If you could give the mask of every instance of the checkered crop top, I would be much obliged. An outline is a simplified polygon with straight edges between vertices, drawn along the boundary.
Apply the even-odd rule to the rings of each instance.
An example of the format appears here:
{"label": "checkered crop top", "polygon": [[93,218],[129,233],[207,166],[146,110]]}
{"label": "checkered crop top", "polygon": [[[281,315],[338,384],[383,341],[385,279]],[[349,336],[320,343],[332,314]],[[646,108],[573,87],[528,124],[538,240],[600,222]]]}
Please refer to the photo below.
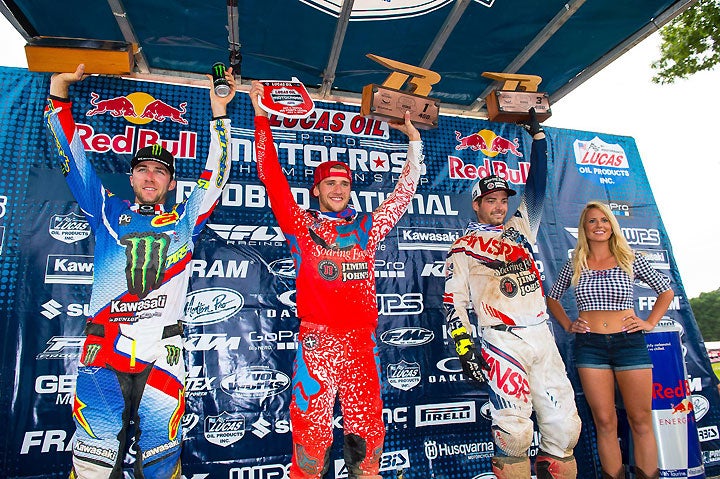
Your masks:
{"label": "checkered crop top", "polygon": [[[634,308],[633,281],[621,267],[617,266],[611,269],[601,270],[586,269],[581,272],[575,292],[578,311],[608,310],[625,310]],[[655,270],[641,254],[636,253],[633,265],[633,271],[636,278],[646,283],[658,294],[670,289],[670,281],[668,277]],[[569,259],[565,264],[551,290],[547,296],[559,301],[570,286],[573,272],[572,259]]]}

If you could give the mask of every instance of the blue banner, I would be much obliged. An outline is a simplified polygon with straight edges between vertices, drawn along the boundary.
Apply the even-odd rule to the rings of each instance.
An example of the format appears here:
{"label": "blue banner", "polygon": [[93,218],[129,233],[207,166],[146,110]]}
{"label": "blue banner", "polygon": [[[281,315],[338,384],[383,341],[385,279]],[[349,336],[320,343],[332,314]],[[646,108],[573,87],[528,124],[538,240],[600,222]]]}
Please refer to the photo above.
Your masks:
{"label": "blue banner", "polygon": [[[295,309],[294,269],[286,242],[271,212],[265,190],[257,179],[253,154],[253,111],[247,96],[239,93],[231,105],[233,158],[231,178],[201,237],[191,264],[192,274],[185,319],[187,413],[184,418],[183,471],[185,478],[274,479],[285,477],[290,459],[289,387],[298,325]],[[403,468],[406,478],[466,479],[487,477],[493,453],[487,391],[464,379],[445,326],[442,304],[445,253],[473,216],[469,192],[475,180],[493,170],[522,190],[529,166],[530,138],[520,127],[481,120],[443,116],[437,129],[423,132],[427,169],[408,211],[378,249],[376,267],[379,319],[378,330],[387,434],[381,468],[387,479]],[[0,372],[0,416],[7,426],[0,444],[0,475],[17,478],[66,477],[70,467],[72,393],[92,283],[94,243],[89,227],[66,186],[41,118],[50,77],[18,69],[2,68],[0,198],[0,306],[3,315]],[[590,198],[609,203],[632,247],[644,254],[653,266],[671,278],[676,297],[663,321],[679,326],[704,464],[708,475],[720,474],[720,401],[715,378],[685,294],[670,246],[633,138],[546,127],[549,149],[549,183],[535,257],[547,290],[576,242],[578,214]],[[73,110],[84,148],[107,188],[124,199],[133,197],[127,177],[130,157],[138,148],[160,141],[175,155],[178,186],[170,201],[175,202],[189,193],[208,153],[208,89],[92,76],[71,88]],[[280,160],[300,206],[313,206],[309,192],[314,167],[321,162],[336,159],[347,162],[353,171],[353,203],[359,211],[375,209],[392,189],[405,157],[404,137],[380,122],[361,117],[356,106],[317,102],[315,114],[306,120],[270,119]],[[576,453],[581,479],[600,476],[592,421],[571,356],[572,337],[552,321],[555,338],[574,386],[583,427]],[[644,284],[636,283],[636,311],[643,318],[651,308],[656,295]],[[339,440],[335,441],[328,478],[347,478]],[[334,423],[337,440],[342,437],[342,416],[338,407]],[[562,302],[572,317],[577,310],[570,294]],[[537,432],[530,454],[537,454]]]}

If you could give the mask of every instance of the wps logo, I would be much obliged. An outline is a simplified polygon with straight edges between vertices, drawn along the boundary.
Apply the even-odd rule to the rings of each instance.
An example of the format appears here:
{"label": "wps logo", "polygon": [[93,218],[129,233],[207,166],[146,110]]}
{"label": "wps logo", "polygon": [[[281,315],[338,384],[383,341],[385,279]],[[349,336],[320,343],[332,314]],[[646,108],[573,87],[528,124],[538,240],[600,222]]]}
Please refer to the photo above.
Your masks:
{"label": "wps logo", "polygon": [[126,247],[126,278],[129,293],[137,295],[141,299],[145,297],[153,290],[161,286],[165,270],[165,266],[170,239],[166,234],[145,234],[133,233],[121,238],[120,244]]}
{"label": "wps logo", "polygon": [[387,316],[394,315],[419,315],[424,311],[423,297],[422,293],[416,293],[396,294],[392,293],[390,294],[377,294],[378,314]]}
{"label": "wps logo", "polygon": [[90,236],[90,228],[89,224],[85,218],[73,212],[66,215],[55,215],[51,217],[49,229],[49,235],[58,240],[68,244],[74,243]]}

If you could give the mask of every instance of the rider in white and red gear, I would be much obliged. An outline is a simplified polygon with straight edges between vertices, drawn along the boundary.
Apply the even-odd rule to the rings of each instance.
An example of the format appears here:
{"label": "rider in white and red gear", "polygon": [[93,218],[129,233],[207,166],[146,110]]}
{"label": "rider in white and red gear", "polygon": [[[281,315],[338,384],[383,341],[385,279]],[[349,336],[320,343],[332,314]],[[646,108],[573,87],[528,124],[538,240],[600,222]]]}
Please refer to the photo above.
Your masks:
{"label": "rider in white and red gear", "polygon": [[316,168],[312,195],[319,197],[320,211],[301,209],[295,201],[278,160],[267,115],[258,104],[264,88],[254,81],[250,94],[255,110],[255,133],[258,176],[265,185],[277,221],[287,239],[297,272],[297,312],[300,319],[299,344],[294,367],[292,400],[290,410],[293,433],[293,452],[290,479],[321,478],[329,467],[328,457],[332,440],[332,416],[335,399],[339,397],[343,412],[345,461],[350,479],[362,477],[380,479],[379,464],[385,434],[380,393],[379,362],[374,334],[378,317],[374,270],[374,257],[377,246],[405,212],[414,194],[419,180],[422,160],[422,145],[419,134],[406,116],[405,122],[392,126],[406,133],[410,140],[406,162],[393,193],[372,213],[360,213],[348,207],[352,179],[350,169],[343,162],[326,162]]}
{"label": "rider in white and red gear", "polygon": [[[120,199],[104,188],[87,158],[73,119],[68,94],[69,85],[82,79],[84,70],[81,64],[75,73],[53,74],[46,112],[47,124],[60,156],[63,175],[95,235],[94,278],[85,341],[78,373],[73,409],[76,427],[71,478],[102,479],[123,477],[122,466],[130,420],[135,424],[136,459],[135,475],[148,479],[179,479],[181,475],[180,453],[182,437],[181,420],[185,410],[181,319],[183,315],[194,243],[213,209],[230,174],[230,121],[226,115],[226,106],[235,93],[220,99],[211,90],[211,105],[214,118],[210,125],[210,148],[206,165],[190,196],[167,212],[163,206],[168,192],[175,188],[173,156],[158,144],[141,148],[132,159],[130,181],[136,196],[135,203]],[[225,78],[234,86],[230,71]]]}
{"label": "rider in white and red gear", "polygon": [[[574,393],[547,322],[547,314],[540,274],[532,255],[545,195],[547,160],[545,135],[531,109],[531,121],[526,127],[533,137],[530,171],[520,205],[511,219],[503,225],[507,212],[507,198],[515,194],[505,180],[494,175],[481,179],[472,190],[473,209],[477,212],[478,222],[471,222],[465,234],[452,245],[447,258],[447,273],[444,301],[447,311],[447,321],[465,374],[475,380],[489,382],[493,438],[496,445],[496,454],[492,462],[493,471],[498,479],[530,478],[530,463],[527,453],[533,434],[531,414],[535,410],[541,437],[536,469],[538,479],[574,478],[577,472],[573,452],[580,430],[580,422],[574,400]],[[466,310],[472,306],[477,314],[481,332],[481,348],[476,348],[469,333],[472,329]]]}

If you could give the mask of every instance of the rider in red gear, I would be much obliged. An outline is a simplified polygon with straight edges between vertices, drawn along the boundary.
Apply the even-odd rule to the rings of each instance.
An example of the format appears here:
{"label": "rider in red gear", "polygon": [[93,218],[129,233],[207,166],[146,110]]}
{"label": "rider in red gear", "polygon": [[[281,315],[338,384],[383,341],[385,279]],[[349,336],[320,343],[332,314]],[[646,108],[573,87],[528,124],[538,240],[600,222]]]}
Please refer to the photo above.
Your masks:
{"label": "rider in red gear", "polygon": [[326,162],[316,168],[312,194],[319,199],[320,211],[301,209],[296,203],[281,168],[273,142],[267,114],[258,104],[263,92],[262,84],[254,81],[250,94],[255,110],[257,168],[260,180],[265,184],[274,214],[289,244],[297,272],[297,311],[300,319],[299,344],[293,373],[293,392],[290,410],[293,433],[293,457],[290,472],[290,479],[321,478],[328,469],[328,457],[332,439],[332,414],[336,396],[340,399],[344,421],[344,454],[349,478],[380,478],[379,465],[384,439],[379,374],[379,362],[374,334],[378,317],[374,271],[374,256],[378,244],[402,216],[414,195],[419,180],[422,159],[420,135],[406,115],[405,122],[390,125],[407,134],[410,140],[406,162],[393,193],[372,213],[360,213],[349,207],[352,180],[350,168],[342,162]]}

